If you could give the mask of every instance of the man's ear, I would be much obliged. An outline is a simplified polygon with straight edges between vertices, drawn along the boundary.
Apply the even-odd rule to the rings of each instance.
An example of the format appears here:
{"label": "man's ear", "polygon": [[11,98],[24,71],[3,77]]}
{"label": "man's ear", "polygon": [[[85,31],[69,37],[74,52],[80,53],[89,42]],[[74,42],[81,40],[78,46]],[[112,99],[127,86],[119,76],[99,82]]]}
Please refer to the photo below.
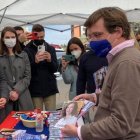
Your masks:
{"label": "man's ear", "polygon": [[121,27],[116,27],[115,29],[116,37],[118,38],[123,37],[121,36],[125,33],[124,32]]}

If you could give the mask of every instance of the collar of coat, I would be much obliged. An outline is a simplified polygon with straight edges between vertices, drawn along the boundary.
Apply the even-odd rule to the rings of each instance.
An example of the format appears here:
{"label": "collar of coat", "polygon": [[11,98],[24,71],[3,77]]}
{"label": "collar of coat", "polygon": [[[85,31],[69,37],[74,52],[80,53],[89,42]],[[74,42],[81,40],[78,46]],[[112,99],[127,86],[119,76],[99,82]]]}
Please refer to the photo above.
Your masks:
{"label": "collar of coat", "polygon": [[[22,52],[20,53],[15,52],[15,56],[22,58],[23,58],[23,56]],[[7,55],[6,51],[3,55],[0,55],[1,56],[7,56]]]}

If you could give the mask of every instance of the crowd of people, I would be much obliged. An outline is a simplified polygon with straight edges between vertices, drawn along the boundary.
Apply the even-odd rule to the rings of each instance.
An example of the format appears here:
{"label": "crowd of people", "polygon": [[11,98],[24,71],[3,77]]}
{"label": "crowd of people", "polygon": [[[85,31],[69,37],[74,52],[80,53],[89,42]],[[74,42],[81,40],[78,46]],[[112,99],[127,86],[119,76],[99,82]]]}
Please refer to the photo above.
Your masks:
{"label": "crowd of people", "polygon": [[[87,53],[85,47],[79,38],[74,37],[69,40],[66,50],[66,56],[74,56],[74,60],[70,59],[68,60],[63,56],[61,61],[62,67],[62,76],[65,83],[70,84],[69,99],[74,100],[86,99],[95,102],[98,107],[94,118],[94,122],[80,126],[78,126],[68,123],[76,120],[75,116],[72,117],[72,113],[74,104],[70,104],[66,107],[65,114],[61,120],[59,121],[57,125],[64,125],[61,128],[62,133],[74,137],[79,137],[80,140],[128,140],[140,140],[140,94],[139,90],[140,84],[140,52],[135,46],[135,40],[130,38],[130,33],[131,31],[129,23],[125,14],[122,9],[111,7],[107,7],[97,10],[89,16],[84,25],[86,28],[86,33],[89,43],[90,49]],[[45,35],[45,31],[43,26],[39,24],[35,24],[32,28],[32,33],[26,32],[20,27],[6,27],[1,31],[0,50],[0,112],[1,114],[0,119],[1,123],[7,115],[13,110],[18,111],[25,111],[32,110],[39,107],[42,111],[45,104],[45,110],[56,110],[56,93],[58,93],[56,78],[54,74],[57,71],[58,67],[55,49],[44,40]],[[140,31],[135,36],[139,44],[140,41]],[[72,119],[68,119],[70,115]]]}
{"label": "crowd of people", "polygon": [[[130,26],[124,11],[118,8],[112,7],[106,7],[98,10],[89,16],[85,23],[85,26],[89,32],[91,37],[90,45],[95,44],[91,48],[93,49],[96,56],[102,57],[106,57],[108,62],[108,68],[103,84],[100,94],[81,94],[75,97],[74,100],[85,99],[99,103],[94,119],[94,122],[77,127],[74,125],[66,125],[61,129],[62,133],[75,137],[79,137],[80,140],[129,140],[140,140],[140,91],[139,93],[140,82],[139,78],[140,74],[140,54],[139,50],[135,46],[135,40],[130,38]],[[98,96],[100,97],[98,102]]]}
{"label": "crowd of people", "polygon": [[[4,28],[1,33],[0,60],[1,81],[0,91],[1,89],[0,96],[0,111],[3,115],[0,116],[0,122],[2,122],[7,115],[12,111],[30,111],[36,109],[34,108],[39,108],[43,111],[43,103],[46,110],[55,110],[56,94],[58,91],[56,80],[54,73],[56,72],[58,67],[57,64],[57,60],[56,56],[55,49],[48,44],[44,39],[45,33],[44,26],[37,24],[35,24],[32,29],[31,33],[25,31],[20,27],[13,27],[15,28],[9,26]],[[36,39],[33,39],[32,33],[36,32]],[[44,47],[44,50],[39,49]],[[25,43],[28,41],[27,45]]]}

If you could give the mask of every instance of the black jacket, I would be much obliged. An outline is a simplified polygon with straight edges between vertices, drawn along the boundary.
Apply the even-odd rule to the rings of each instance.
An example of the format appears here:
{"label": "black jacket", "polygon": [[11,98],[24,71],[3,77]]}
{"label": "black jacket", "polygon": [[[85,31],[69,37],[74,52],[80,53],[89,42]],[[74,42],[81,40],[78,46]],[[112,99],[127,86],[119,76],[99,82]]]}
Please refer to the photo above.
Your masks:
{"label": "black jacket", "polygon": [[106,58],[97,57],[91,49],[90,51],[89,51],[84,54],[83,55],[80,60],[79,71],[78,70],[77,85],[77,95],[87,92],[88,93],[94,93],[96,88],[94,80],[94,78],[93,74],[98,70],[104,66],[107,66],[108,64],[108,63]]}
{"label": "black jacket", "polygon": [[57,70],[58,66],[57,65],[57,60],[56,56],[55,49],[49,45],[49,44],[45,42],[45,50],[49,52],[51,55],[51,62],[43,61],[37,64],[36,62],[35,64],[35,56],[37,52],[37,48],[33,43],[33,41],[32,41],[28,44],[27,45],[25,49],[24,49],[27,53],[28,54],[31,65],[31,80],[29,88],[30,92],[32,97],[45,97],[58,93],[58,90],[56,81],[55,77],[56,78],[54,74]]}

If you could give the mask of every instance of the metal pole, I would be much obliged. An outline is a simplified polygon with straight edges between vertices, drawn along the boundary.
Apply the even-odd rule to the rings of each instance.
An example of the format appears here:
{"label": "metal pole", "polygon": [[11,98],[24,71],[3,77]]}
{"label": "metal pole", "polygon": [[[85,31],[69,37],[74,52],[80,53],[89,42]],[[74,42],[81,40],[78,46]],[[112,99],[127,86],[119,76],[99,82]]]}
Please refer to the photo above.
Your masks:
{"label": "metal pole", "polygon": [[4,12],[1,18],[0,23],[1,24],[5,14],[8,7],[8,5],[4,10]]}

